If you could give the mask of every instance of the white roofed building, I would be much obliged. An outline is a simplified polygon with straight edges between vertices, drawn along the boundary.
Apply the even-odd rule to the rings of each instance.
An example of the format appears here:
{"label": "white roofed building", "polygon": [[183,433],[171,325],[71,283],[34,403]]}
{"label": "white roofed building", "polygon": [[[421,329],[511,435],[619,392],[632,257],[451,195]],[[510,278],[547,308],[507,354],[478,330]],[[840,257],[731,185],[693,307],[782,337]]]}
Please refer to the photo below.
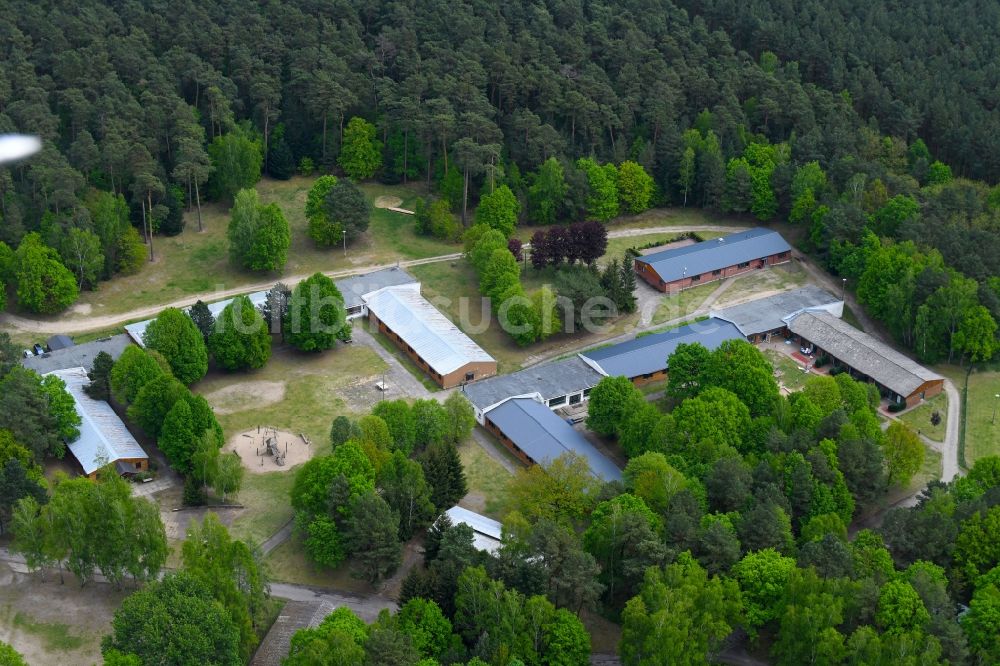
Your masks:
{"label": "white roofed building", "polygon": [[453,525],[464,524],[470,527],[473,532],[473,545],[477,550],[494,553],[500,548],[502,537],[502,524],[495,520],[456,505],[442,514],[448,516]]}
{"label": "white roofed building", "polygon": [[443,388],[450,388],[485,377],[496,375],[497,361],[471,339],[421,295],[419,283],[384,288],[363,296],[370,322],[399,347]]}
{"label": "white roofed building", "polygon": [[50,372],[46,374],[57,376],[65,382],[67,390],[74,400],[76,409],[81,418],[80,433],[76,440],[68,443],[69,450],[80,464],[85,475],[93,478],[102,467],[108,464],[114,464],[120,474],[131,474],[148,469],[148,456],[128,430],[126,426],[107,402],[93,399],[83,389],[90,381],[83,366]]}

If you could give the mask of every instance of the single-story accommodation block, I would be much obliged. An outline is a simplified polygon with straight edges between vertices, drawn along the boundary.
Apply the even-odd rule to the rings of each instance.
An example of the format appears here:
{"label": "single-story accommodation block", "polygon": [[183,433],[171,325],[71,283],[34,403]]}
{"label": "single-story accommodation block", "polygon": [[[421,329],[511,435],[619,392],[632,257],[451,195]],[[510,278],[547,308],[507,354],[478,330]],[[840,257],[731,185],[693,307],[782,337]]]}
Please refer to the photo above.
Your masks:
{"label": "single-story accommodation block", "polygon": [[803,311],[824,311],[839,318],[843,315],[843,301],[817,286],[809,285],[804,287],[795,289],[710,312],[711,317],[733,323],[747,339],[750,343],[768,342],[772,336],[788,336],[787,321]]}
{"label": "single-story accommodation block", "polygon": [[83,389],[90,382],[85,368],[77,367],[53,371],[45,374],[57,376],[65,382],[67,390],[74,400],[76,410],[81,418],[80,435],[73,441],[68,443],[68,449],[80,464],[85,475],[94,479],[104,465],[114,464],[119,474],[130,475],[148,469],[148,456],[107,402],[93,399]]}
{"label": "single-story accommodation block", "polygon": [[502,524],[498,521],[456,505],[441,515],[447,515],[453,525],[465,524],[473,530],[473,545],[477,550],[493,554],[500,548],[502,539]]}
{"label": "single-story accommodation block", "polygon": [[623,477],[618,467],[581,434],[544,404],[535,399],[527,398],[511,398],[492,408],[485,414],[485,427],[525,465],[540,464],[544,466],[569,451],[582,456],[587,462],[593,477],[605,482],[619,480]]}
{"label": "single-story accommodation block", "polygon": [[846,322],[829,313],[806,311],[791,318],[788,324],[789,331],[799,339],[800,343],[813,346],[816,356],[829,355],[835,364],[845,367],[855,378],[874,382],[890,401],[911,405],[940,393],[943,389],[943,378],[870,335],[855,328]]}
{"label": "single-story accommodation block", "polygon": [[[348,321],[367,315],[363,296],[387,287],[411,284],[417,284],[416,279],[402,268],[393,267],[334,281],[343,296]],[[142,337],[152,319],[125,325],[126,332],[139,346],[144,346]],[[207,304],[209,311],[216,319],[233,299],[230,298]],[[247,294],[252,304],[259,309],[265,304],[268,291],[264,290]],[[294,288],[293,284],[288,288]]]}
{"label": "single-story accommodation block", "polygon": [[466,386],[463,393],[473,406],[477,422],[483,425],[485,413],[510,397],[527,397],[536,395],[552,409],[577,405],[588,400],[591,390],[604,376],[579,357],[575,355],[569,358],[528,368],[509,374],[492,377]]}
{"label": "single-story accommodation block", "polygon": [[392,341],[443,388],[450,388],[497,374],[497,361],[471,339],[420,294],[419,282],[381,289],[364,297],[370,323]]}
{"label": "single-story accommodation block", "polygon": [[715,239],[665,250],[636,258],[634,264],[635,272],[651,286],[663,292],[676,291],[774,265],[789,262],[791,258],[791,247],[777,232],[761,228],[755,228]]}
{"label": "single-story accommodation block", "polygon": [[711,351],[727,340],[745,340],[744,336],[735,325],[727,321],[710,318],[705,320],[682,326],[662,333],[652,334],[607,347],[581,353],[581,358],[604,376],[625,376],[635,384],[640,385],[666,378],[668,373],[668,358],[680,344],[699,343]]}
{"label": "single-story accommodation block", "polygon": [[58,370],[80,367],[91,369],[95,358],[102,351],[108,353],[113,360],[117,360],[126,348],[132,344],[130,337],[124,333],[82,344],[66,347],[37,356],[31,356],[22,360],[22,366],[43,375]]}

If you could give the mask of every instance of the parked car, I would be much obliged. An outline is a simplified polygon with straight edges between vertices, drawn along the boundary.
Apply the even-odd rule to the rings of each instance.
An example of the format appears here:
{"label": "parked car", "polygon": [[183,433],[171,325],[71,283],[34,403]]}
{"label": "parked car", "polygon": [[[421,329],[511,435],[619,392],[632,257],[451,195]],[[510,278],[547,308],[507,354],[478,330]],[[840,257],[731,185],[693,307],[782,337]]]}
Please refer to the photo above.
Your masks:
{"label": "parked car", "polygon": [[23,357],[24,358],[29,358],[33,356],[34,355],[31,349],[26,349],[22,351]]}
{"label": "parked car", "polygon": [[45,349],[40,343],[35,343],[33,346],[34,355],[39,356],[45,353]]}

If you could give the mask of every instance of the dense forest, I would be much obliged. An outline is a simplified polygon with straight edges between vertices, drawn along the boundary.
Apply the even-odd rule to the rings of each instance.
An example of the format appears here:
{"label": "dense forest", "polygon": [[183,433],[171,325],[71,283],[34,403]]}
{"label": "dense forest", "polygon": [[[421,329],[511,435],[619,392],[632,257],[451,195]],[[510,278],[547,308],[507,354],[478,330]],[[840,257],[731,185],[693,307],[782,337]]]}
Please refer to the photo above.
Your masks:
{"label": "dense forest", "polygon": [[[1,21],[0,128],[40,133],[45,151],[27,164],[0,172],[0,281],[15,289],[21,309],[56,312],[104,278],[141,269],[141,235],[180,233],[183,207],[199,207],[203,197],[226,201],[264,173],[286,179],[296,170],[347,171],[348,162],[363,164],[356,172],[391,182],[426,180],[467,223],[480,195],[506,184],[519,201],[519,223],[570,222],[639,210],[623,194],[621,207],[593,209],[596,165],[640,165],[653,179],[649,205],[690,205],[808,227],[806,246],[835,272],[857,280],[860,300],[924,360],[992,357],[1000,306],[1000,190],[990,185],[998,179],[996,90],[997,8],[981,2],[945,7],[924,1],[892,7],[853,2],[793,4],[707,2],[540,2],[443,4],[431,2],[103,2],[88,0],[73,4],[17,2]],[[346,153],[356,133],[365,135],[366,154]],[[889,285],[860,286],[880,280],[885,263],[895,262]]]}

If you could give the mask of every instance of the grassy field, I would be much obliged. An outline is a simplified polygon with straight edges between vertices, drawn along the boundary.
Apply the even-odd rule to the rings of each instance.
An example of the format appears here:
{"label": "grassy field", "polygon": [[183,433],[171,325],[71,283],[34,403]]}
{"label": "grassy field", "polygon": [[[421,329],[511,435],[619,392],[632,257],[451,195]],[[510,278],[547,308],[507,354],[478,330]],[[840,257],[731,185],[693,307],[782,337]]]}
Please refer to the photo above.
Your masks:
{"label": "grassy field", "polygon": [[[1000,399],[995,397],[1000,391],[1000,368],[995,364],[984,369],[976,368],[969,377],[968,394],[965,427],[965,461],[970,466],[980,458],[992,455],[1000,455]],[[938,366],[933,369],[951,379],[961,394],[966,380],[966,369],[955,366]],[[996,423],[993,423],[994,408],[997,410]]]}
{"label": "grassy field", "polygon": [[722,307],[727,304],[759,298],[771,294],[802,286],[807,282],[807,276],[803,269],[794,263],[769,267],[771,268],[756,271],[737,277],[728,289],[721,294],[716,305]]}
{"label": "grassy field", "polygon": [[[373,210],[369,230],[360,240],[348,246],[346,258],[341,248],[318,248],[307,235],[307,222],[304,212],[305,198],[314,178],[296,177],[288,181],[263,180],[256,185],[263,203],[278,203],[291,227],[291,245],[285,270],[271,274],[253,274],[233,268],[229,263],[226,230],[229,219],[228,204],[209,203],[203,206],[204,231],[199,233],[196,213],[186,213],[186,231],[175,237],[154,237],[155,262],[146,265],[138,275],[118,278],[101,284],[98,291],[84,293],[69,314],[87,315],[114,314],[159,302],[166,303],[194,294],[278,280],[287,276],[387,263],[400,259],[418,259],[458,251],[460,246],[413,234],[413,217],[379,208]],[[365,183],[361,186],[371,202],[383,196],[401,200],[401,207],[411,206],[421,192],[418,188]]]}
{"label": "grassy field", "polygon": [[771,362],[775,369],[779,374],[777,378],[780,384],[790,391],[794,392],[799,390],[803,387],[808,375],[802,371],[801,366],[786,355],[771,349],[765,349],[763,353]]}
{"label": "grassy field", "polygon": [[388,366],[374,351],[361,345],[342,346],[320,353],[299,352],[286,345],[275,348],[271,358],[265,367],[256,371],[240,373],[213,371],[192,388],[204,396],[214,408],[228,438],[260,425],[269,425],[297,433],[304,432],[315,442],[326,442],[331,420],[341,414],[367,412],[370,405],[361,404],[353,391],[357,385],[383,372]]}
{"label": "grassy field", "polygon": [[370,593],[374,591],[367,582],[352,576],[349,563],[334,569],[330,569],[319,566],[310,560],[305,553],[303,543],[299,537],[295,536],[279,546],[265,558],[265,562],[272,574],[274,581],[327,588],[356,593]]}
{"label": "grassy field", "polygon": [[[947,424],[948,401],[946,393],[942,393],[924,402],[919,406],[899,416],[900,420],[909,425],[914,431],[918,431],[932,440],[938,442],[943,442],[945,437]],[[939,424],[935,426],[931,422],[931,415],[936,411],[942,416]]]}
{"label": "grassy field", "polygon": [[[511,476],[507,468],[492,457],[474,440],[468,439],[458,447],[468,486],[468,493],[461,503],[471,510],[499,519],[503,496]],[[497,448],[508,459],[519,467],[522,465],[497,444]]]}
{"label": "grassy field", "polygon": [[699,309],[710,294],[719,287],[719,283],[709,283],[670,294],[665,294],[662,298],[652,319],[652,324],[657,324],[687,316]]}
{"label": "grassy field", "polygon": [[[192,388],[207,399],[214,408],[228,440],[259,425],[269,425],[296,433],[305,433],[316,446],[315,456],[329,451],[328,436],[330,424],[337,415],[366,413],[369,406],[360,400],[358,386],[388,367],[372,349],[357,345],[353,347],[341,347],[318,354],[300,353],[286,346],[276,348],[268,364],[260,370],[246,373],[227,373],[214,371]],[[261,542],[279,529],[293,514],[287,498],[296,472],[292,468],[288,471],[245,475],[244,486],[237,499],[247,508],[231,527],[235,534]]]}
{"label": "grassy field", "polygon": [[[582,334],[560,333],[543,342],[520,348],[501,328],[484,303],[479,291],[479,280],[473,268],[464,259],[453,262],[443,262],[412,267],[410,271],[422,284],[422,293],[484,349],[498,360],[500,374],[517,370],[532,356],[555,353],[562,348],[580,346],[598,342],[633,328],[638,320],[637,314],[620,317],[602,333]],[[529,280],[525,280],[525,287],[530,290],[539,285]],[[488,318],[487,323],[483,326],[484,318]]]}

